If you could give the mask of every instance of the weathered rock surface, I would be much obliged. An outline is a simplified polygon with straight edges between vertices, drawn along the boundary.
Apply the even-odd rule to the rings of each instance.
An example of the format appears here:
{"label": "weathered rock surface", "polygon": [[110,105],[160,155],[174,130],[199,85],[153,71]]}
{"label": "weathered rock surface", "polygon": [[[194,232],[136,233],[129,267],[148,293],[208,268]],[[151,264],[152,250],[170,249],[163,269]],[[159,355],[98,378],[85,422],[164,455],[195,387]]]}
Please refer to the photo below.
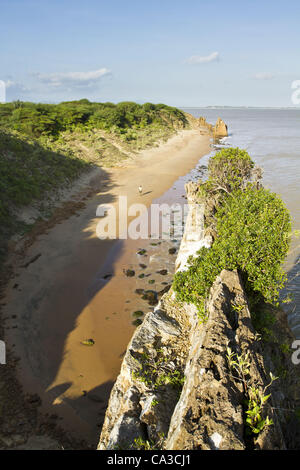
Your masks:
{"label": "weathered rock surface", "polygon": [[223,120],[219,117],[216,122],[215,126],[214,126],[206,121],[206,118],[202,117],[196,118],[190,114],[189,113],[185,113],[190,124],[193,128],[199,129],[202,134],[211,134],[214,139],[218,139],[229,136],[228,135],[228,130],[227,126]]}
{"label": "weathered rock surface", "polygon": [[228,135],[228,133],[227,126],[223,120],[219,117],[213,129],[213,134],[214,138],[220,138],[227,137]]}
{"label": "weathered rock surface", "polygon": [[[242,450],[246,448],[245,435],[245,416],[243,406],[245,399],[244,385],[239,377],[233,378],[239,374],[230,370],[227,357],[227,346],[241,356],[249,353],[250,371],[247,387],[253,386],[263,391],[271,380],[264,366],[264,362],[260,344],[252,324],[246,298],[237,272],[232,272],[224,270],[216,280],[211,289],[210,297],[207,306],[209,317],[207,322],[195,328],[191,333],[191,346],[185,372],[185,383],[171,421],[165,448],[169,450],[186,449],[194,449],[211,450],[218,449],[227,450],[231,449]],[[281,435],[281,431],[275,425],[266,428],[261,434],[256,448],[262,448],[283,449],[284,445]],[[267,415],[276,421],[270,408]],[[233,308],[234,305],[239,306],[238,314]]]}
{"label": "weathered rock surface", "polygon": [[[172,370],[183,370],[187,354],[188,342],[184,334],[186,322],[183,312],[173,308],[171,303],[160,301],[154,312],[147,314],[141,326],[137,328],[124,357],[120,373],[112,390],[99,443],[98,449],[128,448],[134,443],[134,439],[139,437],[144,440],[153,439],[159,439],[162,434],[167,434],[171,417],[178,398],[178,390],[169,383],[155,384],[155,379],[158,375],[152,370],[155,368],[159,369],[162,377],[167,375],[172,376]],[[176,319],[173,313],[176,312]]]}
{"label": "weathered rock surface", "polygon": [[209,248],[213,239],[209,236],[205,236],[204,227],[204,204],[200,204],[197,201],[197,197],[198,187],[197,183],[189,182],[185,186],[189,204],[189,211],[186,220],[184,233],[176,261],[175,266],[176,271],[180,271],[188,269],[187,261],[190,256],[194,256],[201,247],[205,247]]}

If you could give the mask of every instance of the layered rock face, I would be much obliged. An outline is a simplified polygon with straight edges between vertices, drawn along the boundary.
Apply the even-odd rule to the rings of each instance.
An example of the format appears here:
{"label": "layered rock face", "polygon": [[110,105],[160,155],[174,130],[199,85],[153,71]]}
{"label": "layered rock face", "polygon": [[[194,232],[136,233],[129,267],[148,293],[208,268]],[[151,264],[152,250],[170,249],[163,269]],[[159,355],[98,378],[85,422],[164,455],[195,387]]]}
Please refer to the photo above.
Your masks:
{"label": "layered rock face", "polygon": [[[269,372],[274,368],[270,354],[266,357],[260,337],[253,327],[244,288],[238,273],[223,270],[212,286],[207,304],[208,322],[200,322],[197,309],[193,304],[179,303],[172,289],[163,296],[154,311],[147,314],[142,324],[137,328],[125,354],[120,373],[112,390],[99,443],[98,450],[131,448],[136,439],[155,443],[158,448],[170,450],[197,449],[201,450],[262,449],[285,449],[285,444],[277,413],[283,398],[282,390],[273,387],[267,388],[270,382]],[[210,247],[211,237],[205,237],[203,205],[196,205],[197,185],[191,182],[186,186],[190,208],[176,264],[178,270],[186,269],[188,256],[193,255],[202,246]],[[245,401],[247,394],[246,387],[273,394],[264,407],[263,416],[273,420],[273,424],[265,427],[254,440],[247,437]],[[249,369],[246,382],[230,365],[229,347],[236,358],[247,359]]]}
{"label": "layered rock face", "polygon": [[[245,395],[244,384],[235,371],[230,370],[228,360],[228,347],[242,357],[248,354],[250,365],[250,371],[247,386],[263,390],[271,380],[265,369],[263,356],[257,336],[251,322],[247,301],[238,273],[224,270],[216,280],[211,289],[207,307],[209,316],[207,322],[198,326],[192,331],[190,340],[191,346],[185,369],[185,383],[179,400],[173,413],[165,446],[168,450],[187,449],[198,449],[207,450],[222,449],[226,450],[231,449],[242,450],[246,449],[245,434],[245,419],[244,408]],[[264,448],[281,449],[285,447],[281,434],[280,428],[276,425],[265,428],[256,444],[256,448]],[[270,408],[268,415],[276,422],[276,418]],[[233,309],[233,305],[239,305],[238,313]]]}

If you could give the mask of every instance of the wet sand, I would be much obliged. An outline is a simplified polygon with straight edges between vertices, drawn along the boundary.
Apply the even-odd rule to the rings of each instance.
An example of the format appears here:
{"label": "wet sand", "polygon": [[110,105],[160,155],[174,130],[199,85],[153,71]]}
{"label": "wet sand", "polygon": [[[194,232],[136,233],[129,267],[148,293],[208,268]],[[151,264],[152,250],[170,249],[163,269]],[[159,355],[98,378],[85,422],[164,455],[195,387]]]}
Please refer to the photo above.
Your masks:
{"label": "wet sand", "polygon": [[[160,290],[171,278],[171,269],[166,278],[156,272],[160,266],[160,256],[155,252],[156,246],[149,247],[149,241],[129,240],[99,240],[96,234],[96,226],[100,219],[95,216],[98,204],[109,203],[118,206],[118,197],[122,195],[128,197],[128,205],[141,202],[147,206],[172,186],[179,176],[184,175],[196,165],[200,157],[210,152],[210,139],[208,135],[200,135],[199,130],[181,132],[160,147],[142,152],[138,159],[129,163],[127,167],[105,170],[97,177],[101,190],[86,201],[85,207],[40,236],[28,250],[21,266],[16,271],[16,277],[8,284],[3,315],[6,319],[6,340],[20,358],[18,374],[26,392],[38,393],[42,400],[42,411],[60,416],[62,426],[75,436],[96,444],[98,437],[111,387],[119,371],[123,355],[134,330],[132,323],[132,305],[136,311],[139,302],[134,291],[140,282],[155,281],[148,289]],[[137,271],[134,278],[125,277],[123,270],[132,267]],[[136,255],[136,250],[148,243],[148,251],[145,256]],[[91,338],[95,341],[93,346],[82,345],[81,341]],[[139,196],[137,188],[140,183],[143,187],[143,195]],[[143,281],[136,276],[142,272],[146,273]],[[147,269],[138,267],[140,263],[147,264]],[[151,270],[148,261],[152,255]],[[145,309],[145,304],[139,307]]]}

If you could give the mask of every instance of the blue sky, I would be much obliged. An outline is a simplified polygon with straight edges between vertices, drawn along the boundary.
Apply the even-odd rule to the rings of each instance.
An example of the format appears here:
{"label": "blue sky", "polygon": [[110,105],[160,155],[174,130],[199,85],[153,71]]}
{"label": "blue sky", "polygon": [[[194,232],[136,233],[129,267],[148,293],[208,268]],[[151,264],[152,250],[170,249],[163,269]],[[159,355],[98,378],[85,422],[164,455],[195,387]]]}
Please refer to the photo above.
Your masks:
{"label": "blue sky", "polygon": [[10,101],[16,99],[46,102],[55,102],[72,99],[87,98],[93,101],[108,101],[117,102],[126,100],[160,102],[176,106],[240,105],[257,106],[291,106],[291,83],[295,80],[300,80],[300,27],[300,2],[296,0],[278,1],[234,0],[158,0],[0,0],[0,79],[6,82],[6,99]]}

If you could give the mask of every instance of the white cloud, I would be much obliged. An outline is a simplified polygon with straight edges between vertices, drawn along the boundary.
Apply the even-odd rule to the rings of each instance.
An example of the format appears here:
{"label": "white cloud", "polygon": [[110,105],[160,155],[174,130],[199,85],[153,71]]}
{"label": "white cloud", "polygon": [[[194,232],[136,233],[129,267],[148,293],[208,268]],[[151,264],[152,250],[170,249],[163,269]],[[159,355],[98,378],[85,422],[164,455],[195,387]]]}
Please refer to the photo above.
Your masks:
{"label": "white cloud", "polygon": [[7,79],[9,80],[4,80],[5,85],[7,89],[9,88],[21,90],[23,91],[27,91],[29,89],[23,85],[21,84],[23,83],[16,82],[13,80]]}
{"label": "white cloud", "polygon": [[25,87],[22,83],[9,79],[5,80],[4,79],[5,86],[7,90],[10,90],[14,92],[26,92],[31,90],[26,86]]}
{"label": "white cloud", "polygon": [[266,72],[262,72],[260,73],[256,73],[253,77],[254,79],[259,80],[270,80],[276,77],[275,76],[275,75],[271,73]]}
{"label": "white cloud", "polygon": [[71,86],[84,87],[88,87],[93,86],[103,77],[111,74],[111,71],[106,68],[102,68],[94,71],[82,72],[53,73],[47,74],[43,74],[39,73],[35,75],[39,81],[45,84],[49,85],[53,87]]}
{"label": "white cloud", "polygon": [[212,53],[206,56],[202,56],[196,55],[189,57],[186,61],[186,63],[193,65],[194,64],[201,64],[208,63],[216,61],[218,61],[220,56],[219,57],[219,52],[212,52]]}

